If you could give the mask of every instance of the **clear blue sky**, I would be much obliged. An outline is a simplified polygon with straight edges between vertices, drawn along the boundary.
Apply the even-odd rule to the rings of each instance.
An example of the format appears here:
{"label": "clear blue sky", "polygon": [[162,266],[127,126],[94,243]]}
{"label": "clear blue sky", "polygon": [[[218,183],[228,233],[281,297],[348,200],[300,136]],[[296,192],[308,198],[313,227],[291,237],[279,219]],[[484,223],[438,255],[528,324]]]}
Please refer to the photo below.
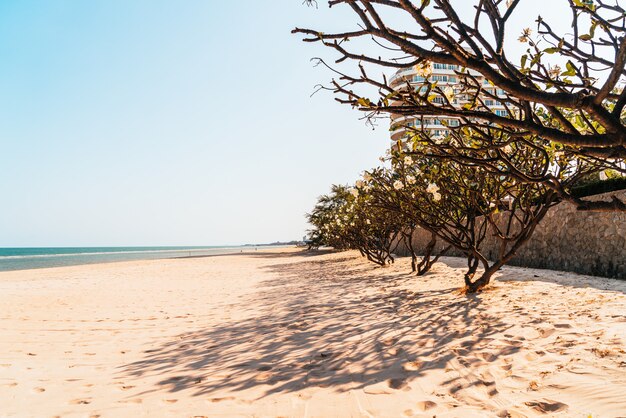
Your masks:
{"label": "clear blue sky", "polygon": [[137,245],[189,245],[224,244],[299,239],[307,228],[304,214],[332,182],[351,182],[360,170],[375,164],[387,145],[386,126],[374,132],[358,120],[359,114],[334,103],[330,93],[309,97],[316,83],[329,80],[330,74],[308,62],[317,51],[289,33],[296,24],[320,23],[320,15],[328,15],[326,8],[311,9],[294,0],[261,2],[253,1],[46,1],[0,1],[0,193],[0,246]]}
{"label": "clear blue sky", "polygon": [[319,9],[307,8],[298,0],[245,1],[69,0],[0,1],[0,246],[201,245],[212,245],[299,239],[307,228],[304,216],[319,195],[327,191],[331,183],[352,182],[361,170],[375,165],[389,143],[386,123],[374,131],[359,120],[359,113],[335,103],[331,94],[310,95],[316,83],[328,81],[332,76],[322,68],[313,68],[310,57],[329,53],[321,47],[303,43],[289,31],[296,25],[320,28],[345,27],[346,16],[355,21],[352,13],[330,12],[322,0]]}

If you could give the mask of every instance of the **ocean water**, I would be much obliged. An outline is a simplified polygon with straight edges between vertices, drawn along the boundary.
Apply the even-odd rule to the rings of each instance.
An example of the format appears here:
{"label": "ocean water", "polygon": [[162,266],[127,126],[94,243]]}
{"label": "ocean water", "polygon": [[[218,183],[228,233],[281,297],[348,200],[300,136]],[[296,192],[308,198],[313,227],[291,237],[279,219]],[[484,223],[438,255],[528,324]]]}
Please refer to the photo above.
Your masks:
{"label": "ocean water", "polygon": [[18,270],[88,264],[135,260],[173,258],[182,257],[215,255],[253,251],[256,247],[246,246],[220,247],[214,246],[201,247],[195,246],[193,247],[98,247],[18,248],[0,248],[0,271]]}

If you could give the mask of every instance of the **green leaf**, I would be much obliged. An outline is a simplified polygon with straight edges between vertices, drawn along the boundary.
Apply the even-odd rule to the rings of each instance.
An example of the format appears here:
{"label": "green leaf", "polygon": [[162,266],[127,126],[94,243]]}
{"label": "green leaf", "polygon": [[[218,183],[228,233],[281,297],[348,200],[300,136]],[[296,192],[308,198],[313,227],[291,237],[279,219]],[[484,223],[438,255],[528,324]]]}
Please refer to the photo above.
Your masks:
{"label": "green leaf", "polygon": [[595,36],[595,31],[596,27],[599,23],[599,22],[594,20],[590,28],[589,35],[593,38],[594,34]]}
{"label": "green leaf", "polygon": [[576,69],[570,60],[566,64],[567,71],[564,72],[560,75],[565,76],[575,76],[576,74]]}
{"label": "green leaf", "polygon": [[543,54],[541,51],[534,56],[533,57],[529,66],[532,67],[534,66],[541,61],[541,58]]}
{"label": "green leaf", "polygon": [[580,35],[579,38],[580,39],[584,41],[589,41],[594,37],[590,34],[582,34],[584,35]]}
{"label": "green leaf", "polygon": [[523,55],[521,58],[521,67],[524,68],[526,64],[528,56],[527,55]]}
{"label": "green leaf", "polygon": [[556,47],[549,47],[551,48],[547,48],[542,52],[549,54],[553,54],[560,51],[560,48]]}
{"label": "green leaf", "polygon": [[580,115],[576,115],[575,119],[575,123],[576,127],[580,128],[584,128],[585,126],[584,122],[581,116]]}

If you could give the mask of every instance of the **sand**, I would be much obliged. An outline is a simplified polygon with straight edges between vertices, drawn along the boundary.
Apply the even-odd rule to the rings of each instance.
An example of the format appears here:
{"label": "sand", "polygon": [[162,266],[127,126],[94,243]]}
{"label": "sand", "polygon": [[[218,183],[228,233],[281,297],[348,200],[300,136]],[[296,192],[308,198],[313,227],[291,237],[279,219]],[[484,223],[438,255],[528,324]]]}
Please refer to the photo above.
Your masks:
{"label": "sand", "polygon": [[423,278],[408,274],[408,259],[401,259],[389,268],[374,267],[355,253],[303,253],[294,248],[250,254],[168,260],[152,260],[0,273],[0,417],[211,417],[215,416],[372,417],[533,417],[626,417],[626,282],[551,271],[505,267],[489,290],[469,297],[459,293],[464,261],[448,257]]}

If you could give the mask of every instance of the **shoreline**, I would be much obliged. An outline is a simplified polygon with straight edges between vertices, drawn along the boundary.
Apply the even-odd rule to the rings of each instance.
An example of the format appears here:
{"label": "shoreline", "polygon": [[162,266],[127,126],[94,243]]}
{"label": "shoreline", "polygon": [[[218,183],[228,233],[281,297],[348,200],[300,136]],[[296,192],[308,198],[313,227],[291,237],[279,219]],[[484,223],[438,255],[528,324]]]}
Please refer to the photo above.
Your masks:
{"label": "shoreline", "polygon": [[[41,254],[18,256],[0,256],[0,272],[11,271],[24,271],[51,268],[58,268],[87,265],[93,265],[114,263],[131,261],[158,260],[215,256],[255,252],[254,248],[268,249],[275,248],[290,248],[290,246],[261,246],[255,246],[228,247],[210,247],[204,248],[200,247],[189,249],[177,249],[173,246],[169,249],[157,250],[135,251],[84,252],[52,254]],[[10,267],[9,263],[33,263],[26,267],[20,266],[16,268]],[[159,247],[105,247],[109,248],[161,248]],[[203,254],[191,255],[195,252],[200,253],[215,252],[214,254]],[[172,255],[172,253],[187,253],[190,255]]]}
{"label": "shoreline", "polygon": [[0,272],[0,417],[81,416],[108,417],[127,416],[371,416],[476,417],[493,416],[617,416],[626,409],[626,351],[626,281],[554,271],[506,266],[486,292],[471,296],[461,296],[463,260],[446,258],[423,278],[407,274],[408,259],[400,259],[387,268],[376,268],[354,252],[305,253],[299,248],[270,249],[205,257],[142,260]]}

